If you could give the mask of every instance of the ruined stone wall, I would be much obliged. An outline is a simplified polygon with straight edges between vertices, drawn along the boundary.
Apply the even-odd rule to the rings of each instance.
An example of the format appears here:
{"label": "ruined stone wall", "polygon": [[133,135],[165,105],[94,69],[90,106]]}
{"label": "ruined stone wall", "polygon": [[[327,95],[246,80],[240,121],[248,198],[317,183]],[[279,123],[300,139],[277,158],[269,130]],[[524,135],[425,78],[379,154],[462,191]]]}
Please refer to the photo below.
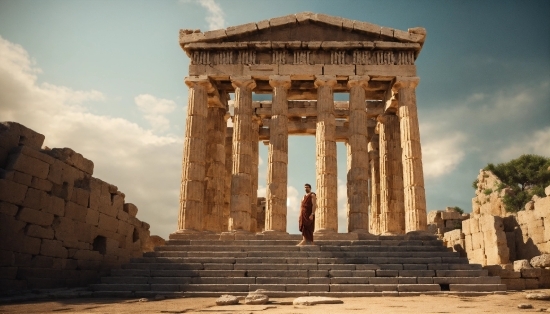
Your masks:
{"label": "ruined stone wall", "polygon": [[463,220],[469,219],[470,215],[468,214],[462,214],[458,212],[452,207],[448,207],[443,211],[432,211],[428,212],[427,217],[427,231],[436,234],[442,238],[444,233],[457,229],[461,229]]}
{"label": "ruined stone wall", "polygon": [[500,276],[510,289],[533,289],[550,287],[550,268],[538,268],[514,269],[513,263],[522,260],[526,263],[534,257],[550,253],[550,186],[545,189],[546,197],[534,196],[532,200],[526,204],[524,210],[514,213],[506,213],[502,199],[509,191],[494,174],[488,171],[481,170],[478,179],[476,194],[472,201],[473,211],[469,219],[462,221],[462,230],[455,230],[445,233],[443,238],[448,247],[468,257],[470,263],[478,263],[486,267],[492,276]]}
{"label": "ruined stone wall", "polygon": [[68,148],[41,149],[45,137],[17,123],[0,123],[0,294],[26,289],[83,286],[96,281],[110,270],[128,262],[131,257],[140,257],[149,239],[149,225],[135,218],[138,210],[135,205],[125,202],[125,195],[115,186],[93,177],[93,162]]}

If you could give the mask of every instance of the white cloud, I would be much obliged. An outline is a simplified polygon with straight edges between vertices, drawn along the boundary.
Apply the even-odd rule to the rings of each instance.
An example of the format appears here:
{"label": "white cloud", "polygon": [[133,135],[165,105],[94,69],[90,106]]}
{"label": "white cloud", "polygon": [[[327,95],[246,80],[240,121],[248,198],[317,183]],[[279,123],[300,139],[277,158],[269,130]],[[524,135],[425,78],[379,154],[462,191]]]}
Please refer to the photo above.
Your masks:
{"label": "white cloud", "polygon": [[297,189],[293,186],[288,185],[287,190],[287,232],[291,234],[299,234],[298,222],[298,218],[300,213],[301,199],[300,195]]}
{"label": "white cloud", "polygon": [[208,16],[207,14],[206,20],[209,25],[209,30],[215,30],[224,28],[225,22],[225,15],[220,6],[216,1],[212,0],[198,0],[198,3],[208,11]]}
{"label": "white cloud", "polygon": [[423,170],[425,179],[436,178],[452,172],[460,163],[464,159],[465,153],[462,147],[467,139],[466,135],[460,132],[447,131],[441,130],[441,126],[433,124],[421,124],[422,142],[422,150]]}
{"label": "white cloud", "polygon": [[535,154],[547,157],[550,157],[550,127],[546,127],[545,129],[539,130],[527,135],[521,140],[510,143],[509,146],[505,147],[498,153],[500,160],[505,161],[517,158],[523,154]]}
{"label": "white cloud", "polygon": [[[0,116],[2,121],[15,121],[45,135],[45,145],[52,147],[70,147],[94,162],[94,176],[105,181],[118,186],[120,191],[126,194],[126,202],[133,203],[139,208],[138,218],[151,224],[151,232],[166,237],[177,228],[177,218],[182,143],[181,139],[173,136],[161,136],[128,120],[93,114],[86,108],[87,104],[99,101],[105,101],[106,97],[99,91],[79,91],[46,83],[37,84],[37,74],[41,72],[33,63],[24,48],[0,37]],[[170,110],[171,102],[150,97],[158,101],[151,112],[158,115]]]}
{"label": "white cloud", "polygon": [[163,132],[170,128],[170,123],[168,119],[165,115],[175,110],[176,104],[173,100],[163,99],[156,98],[155,96],[148,94],[143,94],[136,96],[134,100],[140,111],[144,114],[144,118],[149,122],[154,131]]}

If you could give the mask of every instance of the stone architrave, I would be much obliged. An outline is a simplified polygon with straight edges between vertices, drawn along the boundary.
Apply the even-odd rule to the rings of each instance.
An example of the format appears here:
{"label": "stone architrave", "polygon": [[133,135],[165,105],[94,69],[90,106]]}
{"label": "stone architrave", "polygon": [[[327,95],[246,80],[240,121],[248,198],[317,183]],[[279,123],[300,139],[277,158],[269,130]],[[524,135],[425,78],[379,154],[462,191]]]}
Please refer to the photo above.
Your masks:
{"label": "stone architrave", "polygon": [[256,232],[257,226],[257,201],[258,179],[259,153],[259,130],[261,119],[253,114],[252,119],[252,128],[251,135],[252,153],[251,176],[251,181],[250,214],[250,226],[249,231]]}
{"label": "stone architrave", "polygon": [[348,83],[350,89],[349,112],[349,135],[347,144],[348,150],[348,173],[347,177],[348,193],[348,232],[368,232],[369,225],[368,212],[369,201],[368,180],[369,166],[367,118],[366,107],[366,99],[365,90],[368,86],[369,76],[350,76]]}
{"label": "stone architrave", "polygon": [[380,123],[379,128],[380,175],[381,214],[380,218],[381,234],[405,234],[405,227],[403,203],[403,182],[401,160],[401,154],[399,120],[397,116],[388,114],[378,117]]}
{"label": "stone architrave", "polygon": [[268,150],[268,165],[267,182],[265,231],[286,232],[287,222],[287,188],[288,166],[288,107],[287,92],[291,85],[290,76],[270,76],[269,84],[273,87],[273,91],[272,112],[270,124],[270,136]]}
{"label": "stone architrave", "polygon": [[192,77],[186,77],[185,82],[189,87],[188,110],[186,124],[186,132],[184,142],[182,165],[182,172],[180,194],[180,206],[178,224],[178,233],[202,231],[202,218],[204,210],[205,172],[205,158],[207,136],[206,135],[208,106],[208,90],[212,88],[212,84],[206,76],[194,76]]}
{"label": "stone architrave", "polygon": [[405,218],[405,231],[426,230],[427,226],[426,200],[425,195],[424,181],[419,127],[415,89],[419,82],[419,77],[408,78],[404,77],[397,77],[396,82],[392,89],[394,93],[397,93],[398,107],[398,114],[400,123],[402,150],[402,159],[404,194]]}
{"label": "stone architrave", "polygon": [[374,134],[369,144],[369,149],[371,181],[370,218],[370,227],[369,231],[373,234],[381,234],[380,227],[380,170],[379,145],[379,134]]}
{"label": "stone architrave", "polygon": [[207,231],[220,232],[223,230],[223,213],[225,197],[224,195],[225,185],[225,140],[227,127],[225,117],[227,110],[225,107],[213,106],[208,108],[207,126],[208,124],[206,158],[206,185],[204,201],[203,229]]}
{"label": "stone architrave", "polygon": [[335,135],[336,125],[334,113],[334,107],[333,88],[337,83],[336,76],[320,75],[316,77],[314,84],[317,89],[317,111],[316,134],[316,175],[317,197],[317,205],[315,221],[315,233],[336,233],[338,229],[337,196],[337,164]]}
{"label": "stone architrave", "polygon": [[232,84],[235,89],[234,116],[233,139],[233,162],[231,182],[230,216],[228,229],[231,231],[250,231],[252,186],[252,161],[253,157],[252,142],[252,90],[256,85],[255,81],[249,76],[239,77],[230,76]]}

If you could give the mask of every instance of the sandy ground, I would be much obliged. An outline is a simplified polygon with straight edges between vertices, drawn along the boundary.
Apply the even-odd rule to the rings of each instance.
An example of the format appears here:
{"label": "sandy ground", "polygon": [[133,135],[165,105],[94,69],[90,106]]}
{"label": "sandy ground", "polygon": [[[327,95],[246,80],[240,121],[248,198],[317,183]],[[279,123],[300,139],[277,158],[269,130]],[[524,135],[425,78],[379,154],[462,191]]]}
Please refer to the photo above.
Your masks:
{"label": "sandy ground", "polygon": [[[343,298],[343,304],[303,306],[296,306],[292,305],[293,298],[273,298],[268,305],[251,305],[215,306],[215,298],[185,298],[143,302],[136,299],[127,300],[123,299],[106,299],[86,298],[27,302],[15,304],[0,304],[0,313],[145,313],[265,313],[274,314],[291,313],[295,314],[302,313],[330,314],[335,313],[502,313],[512,313],[543,312],[550,308],[550,301],[530,300],[525,298],[525,292],[510,292],[505,295],[494,295],[470,297],[446,296],[383,297]],[[533,309],[519,309],[518,304],[531,304]],[[550,295],[550,289],[536,290]]]}

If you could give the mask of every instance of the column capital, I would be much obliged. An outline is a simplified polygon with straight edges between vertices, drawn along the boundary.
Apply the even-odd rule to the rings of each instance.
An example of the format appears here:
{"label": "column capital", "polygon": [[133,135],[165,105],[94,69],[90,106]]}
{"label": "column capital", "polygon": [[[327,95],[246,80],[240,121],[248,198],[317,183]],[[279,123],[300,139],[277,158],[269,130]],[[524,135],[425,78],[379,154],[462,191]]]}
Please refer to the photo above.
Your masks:
{"label": "column capital", "polygon": [[314,83],[315,87],[325,86],[334,87],[337,83],[336,76],[332,75],[316,75],[315,77],[315,81]]}
{"label": "column capital", "polygon": [[231,83],[234,88],[241,88],[252,89],[256,87],[256,83],[254,79],[253,80],[251,76],[230,76]]}
{"label": "column capital", "polygon": [[285,89],[289,89],[291,85],[291,80],[290,76],[277,75],[273,75],[269,76],[269,85],[275,88],[278,87],[282,87]]}
{"label": "column capital", "polygon": [[418,77],[396,77],[395,83],[392,87],[393,92],[399,90],[397,89],[408,88],[414,88],[419,84],[420,78]]}
{"label": "column capital", "polygon": [[370,79],[370,77],[368,76],[349,76],[348,85],[349,89],[350,88],[359,86],[365,89],[368,87],[368,83]]}
{"label": "column capital", "polygon": [[209,89],[213,88],[213,86],[208,77],[209,76],[203,75],[199,75],[201,76],[190,76],[185,78],[184,81],[185,83],[188,87],[203,86]]}

